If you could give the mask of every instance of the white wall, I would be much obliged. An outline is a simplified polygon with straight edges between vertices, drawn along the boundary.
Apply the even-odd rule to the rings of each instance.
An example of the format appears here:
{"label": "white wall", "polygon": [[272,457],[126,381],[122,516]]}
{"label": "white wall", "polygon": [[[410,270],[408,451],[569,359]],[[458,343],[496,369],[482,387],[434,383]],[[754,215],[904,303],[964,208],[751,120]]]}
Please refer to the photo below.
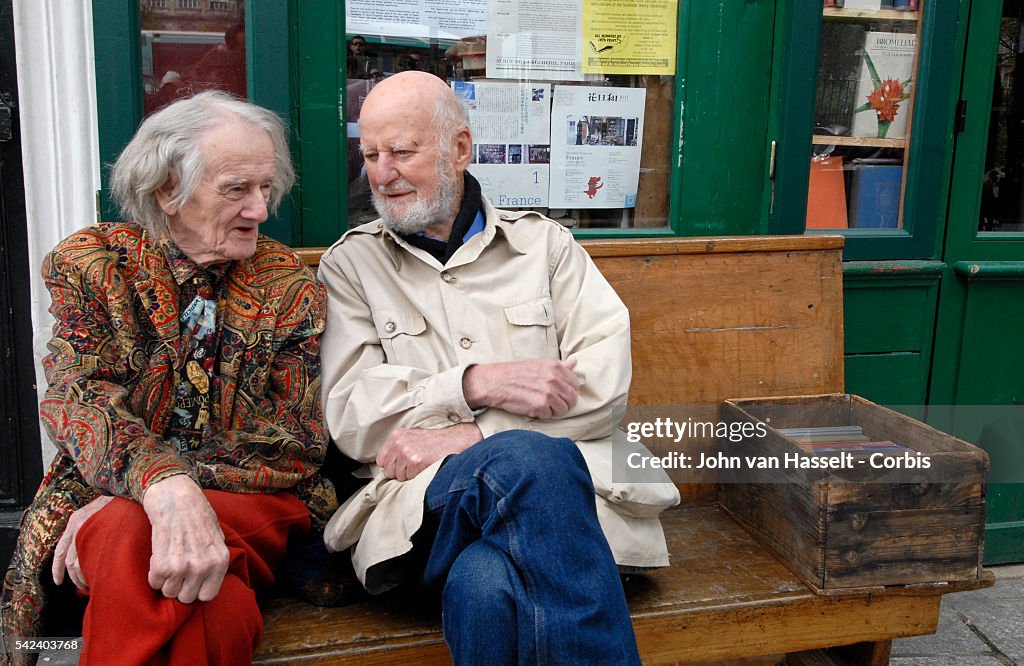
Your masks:
{"label": "white wall", "polygon": [[[14,0],[15,34],[29,246],[31,269],[31,312],[38,392],[41,397],[46,385],[40,366],[50,335],[52,319],[48,313],[49,298],[40,278],[41,259],[64,236],[95,221],[95,195],[100,183],[91,1],[83,0]],[[49,464],[56,450],[43,434],[42,454],[44,467]]]}

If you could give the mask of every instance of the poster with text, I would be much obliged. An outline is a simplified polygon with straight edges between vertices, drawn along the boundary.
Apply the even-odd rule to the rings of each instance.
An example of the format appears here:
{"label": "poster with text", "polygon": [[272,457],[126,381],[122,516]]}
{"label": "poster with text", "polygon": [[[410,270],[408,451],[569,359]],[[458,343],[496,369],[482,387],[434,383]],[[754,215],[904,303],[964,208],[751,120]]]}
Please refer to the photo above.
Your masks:
{"label": "poster with text", "polygon": [[346,18],[345,29],[348,34],[367,34],[437,39],[459,39],[487,34],[487,0],[347,0],[346,5]]}
{"label": "poster with text", "polygon": [[632,208],[636,206],[640,164],[646,88],[630,88],[575,86],[555,86],[551,119],[551,158],[549,208]]}
{"label": "poster with text", "polygon": [[582,0],[490,0],[488,15],[486,74],[488,78],[546,80],[582,80],[581,62],[582,44]]}
{"label": "poster with text", "polygon": [[584,0],[582,33],[583,37],[582,73],[675,75],[676,55],[677,0],[650,0],[640,3],[629,0]]}
{"label": "poster with text", "polygon": [[473,160],[468,170],[480,181],[483,194],[500,208],[535,207],[547,206],[549,183],[551,85],[546,83],[456,82],[450,84],[468,110],[474,145]]}

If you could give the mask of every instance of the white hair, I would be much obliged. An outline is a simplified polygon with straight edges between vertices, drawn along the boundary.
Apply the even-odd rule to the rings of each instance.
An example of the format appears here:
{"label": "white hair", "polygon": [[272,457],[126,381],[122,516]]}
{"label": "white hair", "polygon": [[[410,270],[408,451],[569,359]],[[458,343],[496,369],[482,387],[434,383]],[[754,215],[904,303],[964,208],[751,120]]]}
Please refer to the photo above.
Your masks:
{"label": "white hair", "polygon": [[448,153],[452,150],[455,139],[459,131],[464,128],[469,129],[469,118],[467,109],[459,97],[449,88],[446,94],[442,94],[432,113],[432,126],[437,135],[438,148],[444,153]]}
{"label": "white hair", "polygon": [[187,204],[204,175],[206,168],[198,141],[204,133],[216,127],[235,122],[247,123],[265,132],[272,142],[275,155],[275,173],[268,204],[271,213],[275,212],[281,200],[294,184],[295,176],[289,152],[284,122],[273,112],[221,91],[204,91],[192,97],[174,102],[145,119],[132,139],[120,154],[112,168],[110,179],[111,192],[125,219],[133,220],[155,236],[168,232],[167,219],[156,198],[156,192],[173,178],[177,181],[169,202],[177,208]]}

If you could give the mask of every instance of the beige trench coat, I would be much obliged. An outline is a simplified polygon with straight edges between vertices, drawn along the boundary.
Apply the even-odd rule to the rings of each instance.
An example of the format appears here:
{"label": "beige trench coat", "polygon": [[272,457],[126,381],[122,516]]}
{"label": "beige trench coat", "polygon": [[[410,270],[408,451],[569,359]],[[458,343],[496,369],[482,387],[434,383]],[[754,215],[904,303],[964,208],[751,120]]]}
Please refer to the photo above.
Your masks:
{"label": "beige trench coat", "polygon": [[[466,242],[444,267],[425,251],[409,245],[374,221],[350,231],[323,255],[318,275],[328,291],[328,322],[321,349],[324,412],[331,437],[345,455],[367,464],[363,471],[373,479],[338,510],[325,530],[326,547],[336,552],[354,545],[352,556],[357,575],[371,593],[384,589],[366,576],[371,566],[406,553],[422,520],[424,495],[440,461],[405,483],[384,478],[373,460],[389,432],[395,428],[443,428],[455,423],[475,421],[485,437],[510,429],[534,430],[576,441],[589,467],[596,488],[599,520],[620,567],[654,567],[669,564],[658,513],[679,501],[678,492],[665,475],[656,483],[616,484],[611,481],[612,407],[624,404],[631,377],[629,320],[626,308],[583,249],[563,226],[536,213],[500,211],[485,200],[486,228]],[[539,421],[497,409],[471,410],[462,393],[462,374],[469,365],[540,357],[575,358],[581,386],[577,404],[561,418]]]}

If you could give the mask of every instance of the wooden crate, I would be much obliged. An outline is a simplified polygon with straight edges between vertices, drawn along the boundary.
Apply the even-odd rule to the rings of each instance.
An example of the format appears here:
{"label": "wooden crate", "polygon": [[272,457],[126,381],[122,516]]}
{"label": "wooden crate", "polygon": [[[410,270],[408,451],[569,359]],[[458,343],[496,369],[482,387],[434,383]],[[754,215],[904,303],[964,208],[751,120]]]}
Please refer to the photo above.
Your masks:
{"label": "wooden crate", "polygon": [[871,591],[891,586],[925,586],[980,579],[985,515],[985,495],[990,461],[983,450],[908,417],[850,394],[726,400],[721,414],[726,421],[764,423],[763,431],[737,442],[722,441],[721,450],[728,456],[761,456],[782,461],[816,457],[776,430],[784,428],[859,425],[870,440],[888,440],[908,447],[907,455],[920,461],[918,454],[928,457],[930,468],[896,472],[879,470],[859,460],[869,453],[856,453],[850,469],[801,469],[797,466],[753,474],[745,467],[720,472],[720,505],[818,594],[827,594]]}

